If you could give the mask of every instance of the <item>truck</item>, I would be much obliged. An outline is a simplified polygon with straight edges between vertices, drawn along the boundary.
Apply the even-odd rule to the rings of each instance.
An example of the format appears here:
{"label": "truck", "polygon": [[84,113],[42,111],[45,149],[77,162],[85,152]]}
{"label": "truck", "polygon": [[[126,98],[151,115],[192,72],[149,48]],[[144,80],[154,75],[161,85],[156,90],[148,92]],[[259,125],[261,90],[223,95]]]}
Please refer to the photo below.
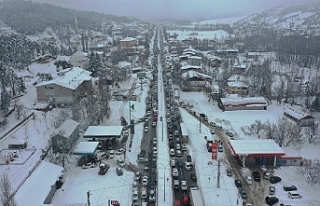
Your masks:
{"label": "truck", "polygon": [[110,166],[104,163],[101,163],[99,166],[99,170],[98,174],[101,175],[105,175],[110,167]]}
{"label": "truck", "polygon": [[191,187],[193,188],[190,188],[191,204],[192,206],[205,205],[203,199],[202,194],[199,188],[195,187]]}
{"label": "truck", "polygon": [[182,142],[184,143],[188,143],[189,141],[189,134],[187,129],[187,125],[184,123],[180,123],[181,134],[182,138]]}

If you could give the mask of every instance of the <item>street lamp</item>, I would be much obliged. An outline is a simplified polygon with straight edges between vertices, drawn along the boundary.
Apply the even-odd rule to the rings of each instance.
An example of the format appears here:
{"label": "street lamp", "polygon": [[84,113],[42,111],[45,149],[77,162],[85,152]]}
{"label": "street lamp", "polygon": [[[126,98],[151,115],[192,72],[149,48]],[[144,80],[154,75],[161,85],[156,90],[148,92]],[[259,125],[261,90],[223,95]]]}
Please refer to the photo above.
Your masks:
{"label": "street lamp", "polygon": [[[166,166],[161,163],[158,163],[163,166],[164,170],[163,176],[164,188],[164,202],[165,200],[165,179],[166,181],[165,175],[165,171],[168,165],[169,167],[169,164],[166,165]],[[169,179],[170,178],[167,178],[167,182]]]}

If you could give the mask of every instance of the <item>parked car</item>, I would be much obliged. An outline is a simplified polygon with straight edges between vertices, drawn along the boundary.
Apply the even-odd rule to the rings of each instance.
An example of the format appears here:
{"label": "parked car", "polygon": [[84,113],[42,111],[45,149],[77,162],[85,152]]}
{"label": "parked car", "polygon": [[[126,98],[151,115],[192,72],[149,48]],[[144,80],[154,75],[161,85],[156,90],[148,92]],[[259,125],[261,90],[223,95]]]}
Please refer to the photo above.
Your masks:
{"label": "parked car", "polygon": [[225,134],[230,137],[234,137],[234,134],[232,132],[228,131],[226,131]]}
{"label": "parked car", "polygon": [[215,130],[214,129],[210,129],[210,133],[213,134],[215,134]]}
{"label": "parked car", "polygon": [[294,192],[288,192],[288,197],[291,199],[298,199],[303,197],[298,193]]}
{"label": "parked car", "polygon": [[241,180],[237,179],[235,179],[235,186],[238,188],[242,188],[242,185]]}
{"label": "parked car", "polygon": [[279,201],[280,200],[276,197],[271,197],[267,196],[265,199],[265,203],[271,206],[277,204]]}
{"label": "parked car", "polygon": [[227,168],[229,169],[226,170],[227,176],[231,177],[232,175],[231,169]]}
{"label": "parked car", "polygon": [[273,186],[269,186],[269,193],[268,191],[269,195],[274,195],[275,193],[276,188]]}
{"label": "parked car", "polygon": [[181,189],[182,191],[186,191],[188,189],[187,184],[188,183],[184,180],[182,180],[181,183]]}
{"label": "parked car", "polygon": [[270,180],[269,180],[271,184],[275,184],[276,183],[281,182],[282,179],[280,177],[276,176],[274,176],[270,177]]}
{"label": "parked car", "polygon": [[118,176],[122,176],[123,174],[123,170],[121,168],[117,167],[116,170],[116,172]]}
{"label": "parked car", "polygon": [[284,191],[296,191],[297,189],[297,187],[293,185],[286,185],[284,186],[283,187]]}
{"label": "parked car", "polygon": [[138,191],[139,190],[134,190],[132,194],[132,201],[137,202],[139,200]]}
{"label": "parked car", "polygon": [[83,165],[82,164],[82,169],[87,169],[96,167],[96,164],[91,162],[89,162],[87,163]]}
{"label": "parked car", "polygon": [[262,181],[261,180],[261,176],[259,172],[255,170],[252,172],[253,179],[258,182]]}
{"label": "parked car", "polygon": [[218,147],[218,152],[221,152],[219,153],[223,152],[223,147],[224,146],[220,145]]}
{"label": "parked car", "polygon": [[152,188],[149,192],[149,202],[155,202],[156,200],[155,196],[155,192]]}
{"label": "parked car", "polygon": [[246,181],[248,185],[252,185],[253,183],[252,177],[250,176],[246,176]]}
{"label": "parked car", "polygon": [[147,190],[144,188],[142,188],[141,193],[141,199],[146,199],[147,197]]}
{"label": "parked car", "polygon": [[240,190],[239,188],[239,193],[242,199],[245,200],[248,198],[246,190],[241,188]]}
{"label": "parked car", "polygon": [[143,176],[142,180],[142,184],[143,186],[147,186],[148,184],[148,176]]}
{"label": "parked car", "polygon": [[125,167],[125,162],[122,160],[117,160],[117,164],[121,167]]}
{"label": "parked car", "polygon": [[124,153],[125,151],[125,149],[123,148],[121,148],[116,151],[116,155],[120,155]]}
{"label": "parked car", "polygon": [[272,175],[270,172],[265,172],[263,178],[266,180],[270,180],[270,179]]}
{"label": "parked car", "polygon": [[195,173],[190,173],[190,179],[193,181],[197,181],[197,178]]}
{"label": "parked car", "polygon": [[115,154],[114,150],[110,150],[109,153],[109,158],[112,159],[114,158]]}

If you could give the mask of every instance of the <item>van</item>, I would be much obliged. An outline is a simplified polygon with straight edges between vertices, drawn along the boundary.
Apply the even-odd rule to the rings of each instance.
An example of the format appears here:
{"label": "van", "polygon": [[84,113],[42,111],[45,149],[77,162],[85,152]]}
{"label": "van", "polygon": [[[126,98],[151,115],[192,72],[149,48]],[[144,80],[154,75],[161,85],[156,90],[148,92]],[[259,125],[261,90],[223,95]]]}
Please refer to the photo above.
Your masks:
{"label": "van", "polygon": [[179,189],[180,188],[179,181],[178,180],[174,180],[173,184],[174,188],[175,189]]}
{"label": "van", "polygon": [[291,199],[298,199],[303,197],[299,194],[295,192],[291,192],[293,191],[289,192],[288,193],[288,197]]}

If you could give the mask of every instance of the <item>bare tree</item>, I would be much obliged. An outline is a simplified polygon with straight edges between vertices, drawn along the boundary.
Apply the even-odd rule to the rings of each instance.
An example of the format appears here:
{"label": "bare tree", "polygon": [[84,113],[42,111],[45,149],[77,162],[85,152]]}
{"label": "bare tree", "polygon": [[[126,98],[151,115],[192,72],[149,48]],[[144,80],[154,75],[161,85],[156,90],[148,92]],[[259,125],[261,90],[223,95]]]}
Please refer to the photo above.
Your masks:
{"label": "bare tree", "polygon": [[17,120],[21,120],[20,119],[22,115],[25,116],[24,109],[23,111],[23,106],[20,104],[16,104],[15,107],[15,112]]}
{"label": "bare tree", "polygon": [[318,140],[320,139],[320,129],[319,124],[315,124],[315,125],[308,127],[304,128],[303,132],[305,137],[308,141],[309,143],[313,143]]}
{"label": "bare tree", "polygon": [[7,174],[6,173],[2,173],[2,176],[0,181],[1,195],[1,205],[6,206],[17,206],[17,204],[15,200],[12,192],[12,188],[10,180]]}
{"label": "bare tree", "polygon": [[300,168],[299,171],[301,174],[305,175],[308,179],[308,183],[312,185],[320,185],[320,163],[319,159],[315,159],[311,161],[310,164],[309,164],[305,166]]}

